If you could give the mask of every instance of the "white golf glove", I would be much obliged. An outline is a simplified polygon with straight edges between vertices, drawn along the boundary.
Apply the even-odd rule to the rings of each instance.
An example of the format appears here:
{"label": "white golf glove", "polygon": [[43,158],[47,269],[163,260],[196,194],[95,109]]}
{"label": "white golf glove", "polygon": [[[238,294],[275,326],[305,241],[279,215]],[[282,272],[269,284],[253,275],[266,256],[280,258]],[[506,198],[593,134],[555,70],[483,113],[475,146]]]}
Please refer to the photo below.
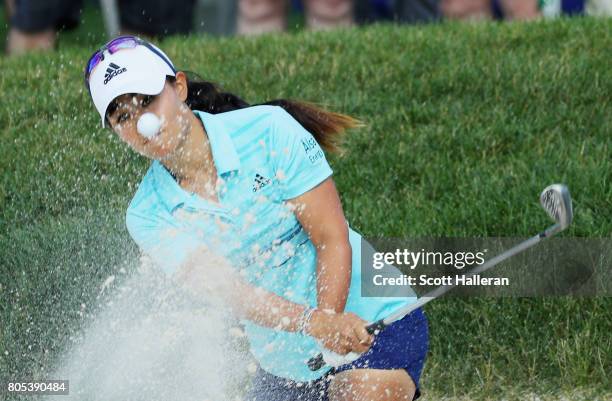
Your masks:
{"label": "white golf glove", "polygon": [[341,355],[334,352],[326,348],[321,341],[317,340],[323,358],[327,365],[333,367],[337,367],[345,364],[350,363],[359,358],[362,354],[350,352],[345,355]]}

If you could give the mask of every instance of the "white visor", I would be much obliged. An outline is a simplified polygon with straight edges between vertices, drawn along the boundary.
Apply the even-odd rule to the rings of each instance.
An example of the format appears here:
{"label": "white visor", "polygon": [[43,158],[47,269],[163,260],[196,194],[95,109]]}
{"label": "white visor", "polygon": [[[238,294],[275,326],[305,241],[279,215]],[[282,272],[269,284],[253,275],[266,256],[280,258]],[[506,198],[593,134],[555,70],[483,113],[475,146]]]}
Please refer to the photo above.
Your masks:
{"label": "white visor", "polygon": [[127,93],[136,93],[146,95],[158,95],[163,89],[167,75],[177,76],[168,63],[172,64],[170,59],[159,49],[153,45],[150,45],[164,56],[168,62],[164,61],[160,56],[144,45],[139,45],[134,48],[121,49],[112,54],[105,50],[103,59],[92,71],[89,78],[89,87],[94,104],[101,117],[102,127],[105,127],[105,114],[110,103],[117,97]]}

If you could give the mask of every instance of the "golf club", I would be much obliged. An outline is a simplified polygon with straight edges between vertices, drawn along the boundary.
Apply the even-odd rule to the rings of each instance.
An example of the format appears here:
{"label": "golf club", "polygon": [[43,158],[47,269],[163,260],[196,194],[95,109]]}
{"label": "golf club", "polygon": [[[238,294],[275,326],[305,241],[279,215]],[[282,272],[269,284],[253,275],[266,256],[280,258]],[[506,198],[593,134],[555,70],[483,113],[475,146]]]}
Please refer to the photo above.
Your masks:
{"label": "golf club", "polygon": [[[573,217],[572,203],[568,188],[562,184],[554,184],[545,188],[540,195],[540,203],[555,223],[544,231],[504,252],[496,256],[470,271],[465,274],[466,277],[483,272],[505,260],[537,244],[542,240],[553,236],[565,229],[571,224]],[[421,297],[414,303],[401,308],[387,317],[379,320],[367,326],[366,329],[368,333],[376,335],[394,321],[398,320],[432,300],[442,295],[456,286],[452,284],[441,286]],[[316,371],[322,368],[326,363],[322,353],[308,360],[308,366],[312,371]]]}

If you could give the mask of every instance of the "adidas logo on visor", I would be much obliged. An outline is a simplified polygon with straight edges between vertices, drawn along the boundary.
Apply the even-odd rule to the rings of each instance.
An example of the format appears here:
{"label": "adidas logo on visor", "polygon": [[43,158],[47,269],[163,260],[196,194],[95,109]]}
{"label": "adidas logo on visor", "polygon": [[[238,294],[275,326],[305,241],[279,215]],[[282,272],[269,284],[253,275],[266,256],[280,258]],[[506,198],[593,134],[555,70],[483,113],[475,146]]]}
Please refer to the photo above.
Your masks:
{"label": "adidas logo on visor", "polygon": [[127,71],[127,69],[121,67],[116,64],[111,62],[108,67],[106,71],[104,82],[104,86],[105,85],[114,77],[122,73]]}

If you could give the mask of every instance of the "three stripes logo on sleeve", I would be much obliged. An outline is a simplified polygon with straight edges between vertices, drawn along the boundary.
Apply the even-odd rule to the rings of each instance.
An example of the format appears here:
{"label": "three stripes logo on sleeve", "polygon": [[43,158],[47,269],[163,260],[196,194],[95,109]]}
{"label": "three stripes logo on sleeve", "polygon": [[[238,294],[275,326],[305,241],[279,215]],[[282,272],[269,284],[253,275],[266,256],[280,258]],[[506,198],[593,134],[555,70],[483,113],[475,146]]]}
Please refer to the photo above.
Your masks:
{"label": "three stripes logo on sleeve", "polygon": [[114,63],[111,62],[108,67],[106,71],[104,82],[105,86],[111,79],[120,74],[127,71],[127,69],[123,67],[123,68]]}

